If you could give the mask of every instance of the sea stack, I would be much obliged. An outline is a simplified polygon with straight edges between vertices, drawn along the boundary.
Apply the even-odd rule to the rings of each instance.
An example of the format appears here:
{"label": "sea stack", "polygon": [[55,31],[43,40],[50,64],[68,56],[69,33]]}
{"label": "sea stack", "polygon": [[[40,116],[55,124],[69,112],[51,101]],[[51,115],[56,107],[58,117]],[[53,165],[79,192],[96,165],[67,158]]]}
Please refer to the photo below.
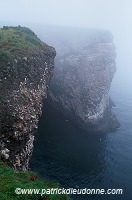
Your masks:
{"label": "sea stack", "polygon": [[113,42],[113,37],[110,31],[105,30],[87,29],[83,29],[73,28],[72,30],[65,32],[61,32],[58,41],[51,41],[55,47],[57,51],[57,55],[55,61],[55,68],[54,75],[51,81],[51,83],[48,100],[51,104],[56,109],[60,111],[70,120],[76,124],[79,128],[83,128],[89,133],[96,133],[107,132],[112,131],[118,129],[120,125],[114,114],[111,109],[113,103],[109,96],[109,92],[112,80],[116,71],[116,50],[115,46]]}

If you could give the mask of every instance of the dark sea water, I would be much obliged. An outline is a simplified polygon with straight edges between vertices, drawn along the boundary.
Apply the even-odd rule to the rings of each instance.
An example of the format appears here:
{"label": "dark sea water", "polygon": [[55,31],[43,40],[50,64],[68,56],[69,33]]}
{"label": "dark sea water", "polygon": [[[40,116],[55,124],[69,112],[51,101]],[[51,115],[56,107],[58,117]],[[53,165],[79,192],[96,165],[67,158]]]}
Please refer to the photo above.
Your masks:
{"label": "dark sea water", "polygon": [[67,188],[88,188],[111,189],[116,188],[123,189],[123,195],[73,195],[72,199],[85,200],[132,200],[132,88],[132,83],[130,75],[125,81],[118,75],[116,75],[111,88],[110,94],[112,98],[117,106],[113,110],[116,114],[121,124],[120,129],[115,132],[104,134],[87,134],[73,125],[64,117],[49,106],[47,102],[45,102],[45,106],[43,110],[43,114],[39,122],[39,131],[34,144],[34,151],[30,164],[31,170],[38,172],[41,177],[58,182],[59,182],[62,187]]}

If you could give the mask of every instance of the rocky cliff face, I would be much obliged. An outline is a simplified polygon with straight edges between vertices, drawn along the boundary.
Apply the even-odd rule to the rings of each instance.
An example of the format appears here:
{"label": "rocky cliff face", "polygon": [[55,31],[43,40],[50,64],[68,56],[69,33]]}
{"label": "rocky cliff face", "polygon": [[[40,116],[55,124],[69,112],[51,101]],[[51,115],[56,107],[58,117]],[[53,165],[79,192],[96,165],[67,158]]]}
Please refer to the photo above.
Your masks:
{"label": "rocky cliff face", "polygon": [[[0,157],[16,170],[27,170],[29,162],[33,149],[34,136],[37,130],[39,116],[41,115],[42,103],[43,98],[47,98],[47,90],[53,73],[54,65],[55,49],[40,41],[34,33],[28,28],[17,26],[19,27],[5,27],[0,30],[0,133]],[[46,29],[44,40],[56,47],[57,53],[58,54],[55,61],[55,69],[54,76],[51,82],[51,87],[48,100],[55,108],[60,110],[64,114],[72,121],[89,132],[104,132],[115,129],[119,127],[119,123],[111,110],[112,102],[108,94],[113,77],[116,70],[115,60],[116,56],[115,47],[113,43],[113,38],[110,32],[106,31],[92,30],[87,30],[71,29],[69,33],[66,28],[62,32],[58,29],[55,31],[47,29],[47,37],[46,34]]]}
{"label": "rocky cliff face", "polygon": [[0,32],[1,39],[0,44],[1,49],[0,54],[1,61],[0,64],[0,133],[1,131],[0,140],[0,145],[1,159],[7,162],[11,166],[15,169],[20,170],[27,170],[28,168],[29,160],[33,150],[33,146],[34,136],[38,126],[38,119],[41,114],[42,104],[42,100],[47,97],[47,89],[48,89],[50,80],[53,74],[55,52],[54,48],[42,43],[32,31],[26,28],[20,27],[4,27]]}
{"label": "rocky cliff face", "polygon": [[55,65],[55,69],[54,76],[52,80],[49,95],[49,102],[57,109],[67,116],[67,118],[76,123],[80,127],[84,129],[88,132],[105,132],[109,131],[114,130],[120,126],[120,125],[115,116],[111,110],[112,104],[108,94],[112,80],[116,71],[116,65],[115,61],[116,55],[116,51],[115,47],[113,43],[113,39],[112,35],[109,31],[99,30],[83,30],[75,29],[68,33],[68,32],[59,36],[60,39],[58,43],[53,41],[52,42],[57,50],[57,55]]}

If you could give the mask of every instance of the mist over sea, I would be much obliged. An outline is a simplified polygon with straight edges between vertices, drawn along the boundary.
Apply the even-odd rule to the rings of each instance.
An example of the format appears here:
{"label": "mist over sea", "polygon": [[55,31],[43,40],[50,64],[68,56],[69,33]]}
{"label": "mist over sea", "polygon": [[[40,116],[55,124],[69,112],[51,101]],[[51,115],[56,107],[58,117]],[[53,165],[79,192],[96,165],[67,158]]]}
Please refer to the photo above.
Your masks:
{"label": "mist over sea", "polygon": [[110,95],[117,106],[113,110],[121,124],[121,127],[115,132],[104,134],[87,134],[73,125],[63,116],[48,105],[48,100],[44,104],[43,114],[40,119],[39,126],[39,132],[36,137],[33,155],[31,159],[30,166],[32,170],[38,172],[41,177],[58,182],[59,182],[62,187],[67,188],[85,188],[114,189],[123,189],[123,195],[73,195],[71,198],[81,200],[90,200],[94,199],[99,200],[131,200],[132,194],[132,145],[132,89],[131,91],[132,84],[131,75],[127,71],[127,79],[122,77],[126,75],[122,70],[121,66],[118,66],[120,63],[117,59],[117,67],[119,68],[112,83]]}

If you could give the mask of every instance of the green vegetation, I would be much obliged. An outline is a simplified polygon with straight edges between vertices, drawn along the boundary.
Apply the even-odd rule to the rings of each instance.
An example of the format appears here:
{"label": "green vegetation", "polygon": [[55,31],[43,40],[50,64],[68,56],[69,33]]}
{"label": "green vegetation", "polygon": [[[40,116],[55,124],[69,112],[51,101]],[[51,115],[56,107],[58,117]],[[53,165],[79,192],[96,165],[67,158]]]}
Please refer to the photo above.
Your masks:
{"label": "green vegetation", "polygon": [[20,171],[15,171],[12,169],[8,167],[2,162],[0,162],[0,200],[70,200],[70,198],[66,195],[48,194],[42,196],[39,194],[15,194],[15,190],[16,188],[27,189],[40,189],[59,188],[59,185],[55,183],[50,182],[41,180],[37,175],[36,173],[29,171],[24,172]]}
{"label": "green vegetation", "polygon": [[[0,29],[0,65],[4,67],[8,67],[4,64],[6,63],[7,65],[7,61],[11,61],[15,62],[20,61],[20,59],[28,54],[29,54],[35,49],[43,46],[43,42],[35,35],[35,33],[28,28],[19,26],[17,27],[12,27],[4,26],[4,27]],[[8,68],[10,67],[9,65]]]}

